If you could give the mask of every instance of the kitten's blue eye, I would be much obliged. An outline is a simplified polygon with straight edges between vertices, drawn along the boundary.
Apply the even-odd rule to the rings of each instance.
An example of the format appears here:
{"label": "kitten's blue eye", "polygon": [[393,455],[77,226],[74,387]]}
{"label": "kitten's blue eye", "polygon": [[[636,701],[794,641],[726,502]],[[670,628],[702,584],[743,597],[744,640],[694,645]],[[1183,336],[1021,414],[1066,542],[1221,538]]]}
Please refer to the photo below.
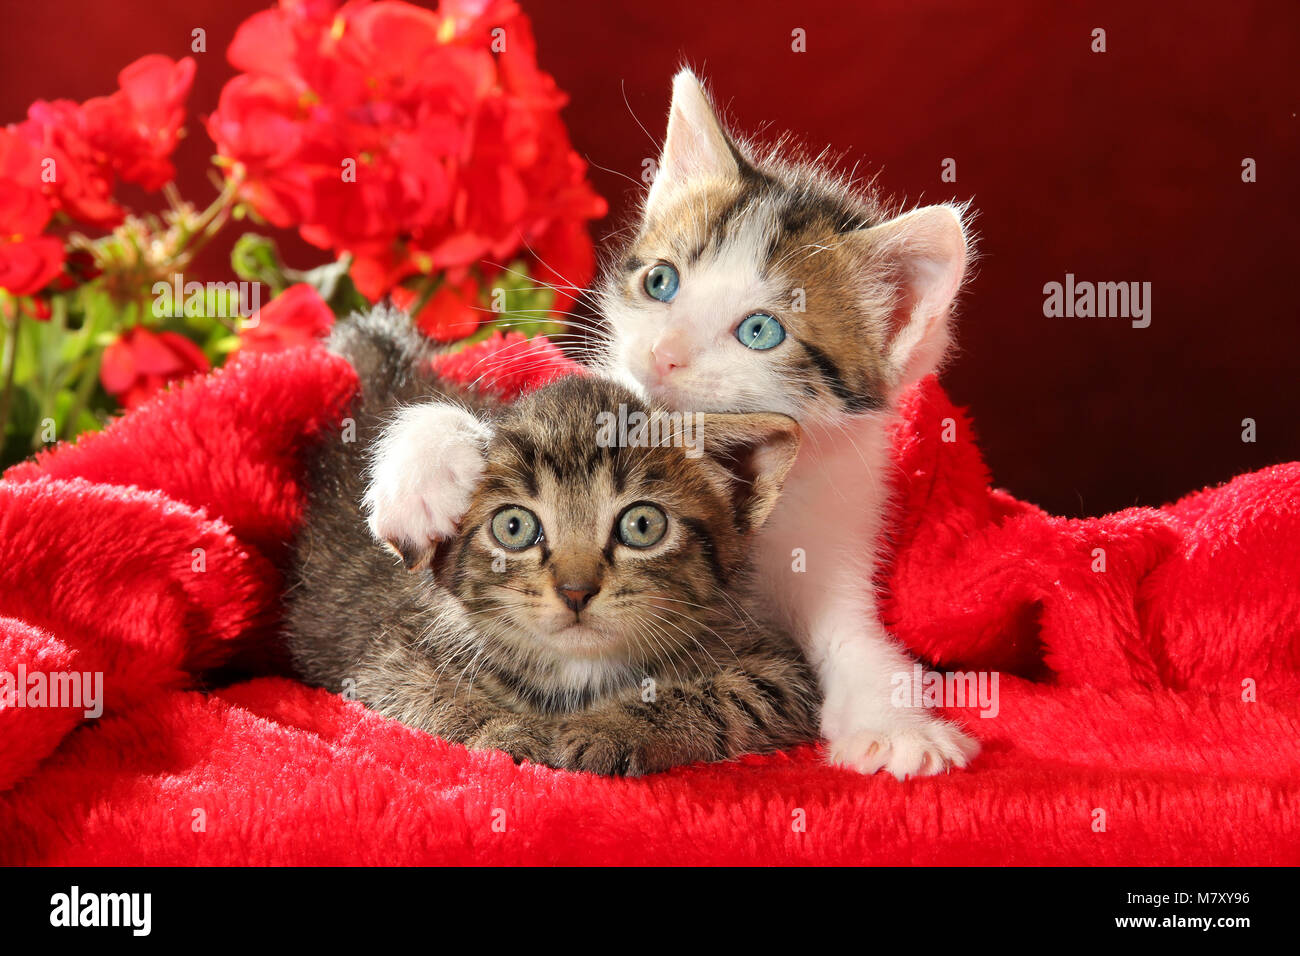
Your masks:
{"label": "kitten's blue eye", "polygon": [[526,509],[516,506],[508,506],[497,511],[491,521],[491,531],[493,536],[501,545],[510,550],[523,550],[535,544],[541,538],[541,524],[535,515]]}
{"label": "kitten's blue eye", "polygon": [[651,547],[662,539],[667,529],[667,516],[658,506],[648,503],[634,504],[624,511],[618,521],[617,534],[620,541],[629,547],[641,549]]}
{"label": "kitten's blue eye", "polygon": [[658,263],[647,272],[644,282],[645,291],[653,298],[663,302],[670,302],[676,295],[679,285],[679,276],[675,267],[667,263]]}
{"label": "kitten's blue eye", "polygon": [[774,316],[764,312],[755,312],[746,317],[737,328],[736,337],[746,347],[757,350],[768,350],[778,345],[784,340],[786,333],[784,328]]}

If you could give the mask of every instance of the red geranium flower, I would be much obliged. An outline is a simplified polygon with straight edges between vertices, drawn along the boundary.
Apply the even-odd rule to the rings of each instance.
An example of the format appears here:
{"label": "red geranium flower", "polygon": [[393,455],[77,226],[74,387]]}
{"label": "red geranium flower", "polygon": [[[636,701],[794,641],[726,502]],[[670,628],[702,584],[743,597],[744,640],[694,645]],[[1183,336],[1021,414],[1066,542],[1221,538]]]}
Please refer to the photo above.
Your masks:
{"label": "red geranium flower", "polygon": [[240,347],[242,351],[259,352],[272,352],[315,342],[328,333],[334,321],[334,313],[313,287],[305,283],[298,283],[288,288],[259,310],[252,324],[240,331]]}
{"label": "red geranium flower", "polygon": [[520,255],[535,260],[553,278],[578,287],[589,280],[595,263],[585,221],[604,215],[607,207],[586,181],[586,165],[573,151],[558,112],[566,100],[550,76],[539,69],[530,24],[513,0],[444,0],[437,13],[397,0],[333,4],[326,0],[282,0],[278,8],[254,15],[242,24],[229,51],[230,62],[243,73],[228,83],[207,126],[220,152],[244,173],[243,197],[276,225],[296,225],[307,242],[354,257],[353,278],[363,295],[377,300],[411,274],[505,263]]}
{"label": "red geranium flower", "polygon": [[184,103],[189,94],[195,72],[195,61],[188,57],[176,62],[163,55],[148,55],[128,65],[118,75],[120,90],[110,96],[89,100],[81,107],[90,142],[108,158],[114,171],[125,181],[137,184],[152,192],[174,179],[175,171],[170,159],[179,139],[184,118]]}
{"label": "red geranium flower", "polygon": [[113,182],[111,168],[88,137],[84,114],[76,103],[64,100],[50,102],[37,100],[29,107],[27,120],[15,127],[40,157],[40,172],[36,181],[54,206],[78,221],[103,228],[112,228],[122,221],[125,212],[112,198]]}
{"label": "red geranium flower", "polygon": [[17,296],[32,295],[43,288],[61,273],[64,251],[62,241],[52,237],[39,236],[25,240],[8,237],[0,241],[0,287]]}
{"label": "red geranium flower", "polygon": [[311,184],[310,170],[296,163],[303,131],[298,117],[302,92],[296,85],[277,77],[241,75],[231,80],[222,90],[217,111],[207,119],[207,130],[224,155],[237,156],[246,176],[241,197],[251,203],[266,220],[279,227],[289,227],[305,220]]}
{"label": "red geranium flower", "polygon": [[195,65],[190,57],[176,63],[166,56],[145,56],[119,72],[120,89],[110,96],[95,98],[79,105],[69,100],[37,101],[29,107],[27,120],[11,128],[23,138],[40,159],[35,183],[54,206],[78,221],[108,229],[121,223],[125,211],[112,199],[115,176],[156,191],[176,174],[169,158],[180,135],[184,102],[192,82]]}
{"label": "red geranium flower", "polygon": [[51,205],[41,191],[39,158],[26,141],[14,130],[0,129],[0,287],[15,296],[31,295],[43,288],[61,272],[64,256],[63,243],[57,239],[40,235],[51,217]]}
{"label": "red geranium flower", "polygon": [[[471,277],[457,283],[445,280],[414,318],[415,324],[428,336],[440,342],[458,341],[471,335],[485,318],[485,311],[479,304],[479,286]],[[396,307],[409,311],[415,303],[417,292],[400,286],[391,290],[390,297]]]}
{"label": "red geranium flower", "polygon": [[100,379],[106,391],[127,408],[132,408],[142,403],[168,383],[208,369],[210,364],[197,345],[182,335],[171,332],[156,333],[141,326],[134,326],[105,349],[100,370]]}

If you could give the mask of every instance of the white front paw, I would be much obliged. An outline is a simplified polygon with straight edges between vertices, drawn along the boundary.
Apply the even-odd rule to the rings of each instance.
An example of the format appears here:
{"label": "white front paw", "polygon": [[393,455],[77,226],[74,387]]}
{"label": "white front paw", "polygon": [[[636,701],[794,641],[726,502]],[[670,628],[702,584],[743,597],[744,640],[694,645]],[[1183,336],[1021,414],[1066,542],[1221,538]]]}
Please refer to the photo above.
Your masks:
{"label": "white front paw", "polygon": [[953,767],[964,768],[979,751],[979,743],[947,721],[925,717],[896,722],[882,721],[878,726],[861,726],[830,738],[828,752],[831,763],[844,766],[865,774],[872,774],[884,769],[900,780],[910,777],[926,776],[948,771]]}
{"label": "white front paw", "polygon": [[409,569],[419,566],[431,557],[438,542],[454,535],[458,524],[468,507],[485,465],[485,448],[492,435],[491,429],[465,409],[445,403],[434,402],[404,407],[382,432],[371,455],[370,482],[363,501],[373,536],[398,551]]}

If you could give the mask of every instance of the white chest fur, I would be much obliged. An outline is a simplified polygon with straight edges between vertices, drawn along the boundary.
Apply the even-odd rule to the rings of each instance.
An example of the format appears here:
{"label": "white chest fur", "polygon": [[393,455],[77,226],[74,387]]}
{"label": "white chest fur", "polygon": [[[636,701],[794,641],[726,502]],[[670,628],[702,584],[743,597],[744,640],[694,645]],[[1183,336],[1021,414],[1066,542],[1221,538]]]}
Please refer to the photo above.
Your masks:
{"label": "white chest fur", "polygon": [[873,572],[887,509],[891,463],[886,416],[874,415],[852,419],[840,426],[806,426],[798,459],[787,478],[783,493],[758,542],[758,570],[778,614],[804,644],[816,665],[819,648],[808,643],[813,632],[835,623],[832,618],[846,613],[860,620],[874,616]]}
{"label": "white chest fur", "polygon": [[825,699],[821,727],[830,744],[831,760],[868,773],[884,768],[899,777],[932,773],[950,765],[964,766],[978,750],[978,744],[953,726],[919,709],[893,707],[891,691],[900,677],[911,680],[913,662],[881,625],[876,608],[874,573],[889,510],[891,455],[886,416],[855,417],[841,427],[805,427],[805,443],[786,481],[783,496],[759,539],[757,559],[760,583],[773,610],[797,638],[818,673]]}

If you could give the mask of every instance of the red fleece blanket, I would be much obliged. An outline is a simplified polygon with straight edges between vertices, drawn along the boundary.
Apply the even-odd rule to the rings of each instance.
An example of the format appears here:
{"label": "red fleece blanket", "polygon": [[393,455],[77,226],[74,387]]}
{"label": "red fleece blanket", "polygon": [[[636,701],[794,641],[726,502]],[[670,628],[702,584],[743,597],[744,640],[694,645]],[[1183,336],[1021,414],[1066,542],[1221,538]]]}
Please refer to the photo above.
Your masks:
{"label": "red fleece blanket", "polygon": [[[25,674],[27,696],[0,709],[0,861],[7,863],[538,863],[1297,864],[1300,849],[1300,463],[1271,467],[1161,509],[1135,509],[1091,520],[1058,519],[991,487],[966,418],[931,380],[909,395],[897,433],[897,525],[883,611],[893,631],[938,670],[998,672],[996,716],[971,707],[946,710],[982,740],[983,753],[967,772],[901,783],[885,775],[867,778],[823,765],[819,747],[625,781],[516,765],[505,754],[468,751],[286,678],[274,638],[288,542],[301,515],[303,449],[344,417],[356,383],[349,367],[319,349],[248,358],[164,395],[98,434],[11,469],[0,487],[0,676]],[[83,707],[39,706],[32,675],[102,672],[104,715],[87,719]],[[515,345],[515,362],[491,384],[504,395],[571,369],[547,344]],[[500,363],[499,341],[447,359],[445,373],[466,379]]]}

